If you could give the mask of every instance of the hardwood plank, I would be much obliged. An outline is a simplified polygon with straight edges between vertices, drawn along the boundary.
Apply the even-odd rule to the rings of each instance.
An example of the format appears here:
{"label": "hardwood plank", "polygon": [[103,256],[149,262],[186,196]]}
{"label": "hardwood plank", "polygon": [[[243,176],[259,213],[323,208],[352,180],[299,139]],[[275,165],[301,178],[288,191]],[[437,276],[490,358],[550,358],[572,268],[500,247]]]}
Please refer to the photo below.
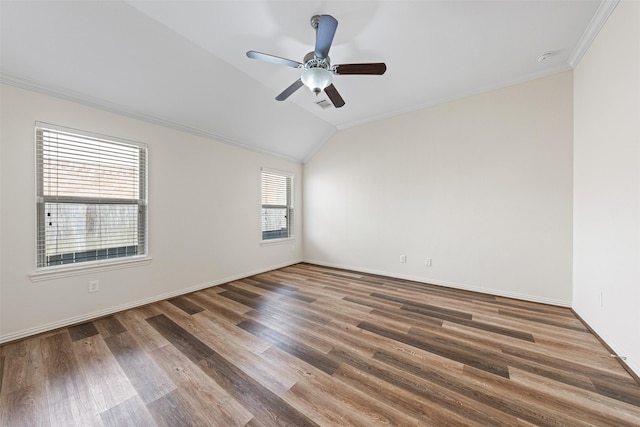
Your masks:
{"label": "hardwood plank", "polygon": [[202,418],[199,413],[180,389],[177,389],[148,404],[147,408],[153,417],[157,425],[161,427],[187,426],[202,427],[213,426],[213,420],[210,421]]}
{"label": "hardwood plank", "polygon": [[404,343],[440,356],[471,366],[481,369],[493,374],[508,378],[508,370],[507,365],[485,355],[477,355],[467,351],[461,351],[457,348],[444,344],[423,341],[414,337],[402,334],[380,327],[369,322],[362,322],[357,326],[362,329],[399,342]]}
{"label": "hardwood plank", "polygon": [[447,309],[429,304],[417,303],[417,302],[380,293],[372,293],[370,297],[391,301],[402,304],[402,307],[409,306],[421,309],[426,312],[439,313],[443,314],[446,318],[455,317],[470,320],[472,319],[472,314],[455,310]]}
{"label": "hardwood plank", "polygon": [[2,394],[10,393],[35,384],[45,380],[42,364],[41,340],[39,336],[34,338],[23,340],[5,345],[3,351],[5,357],[3,378]]}
{"label": "hardwood plank", "polygon": [[379,425],[418,426],[417,420],[411,418],[380,401],[374,406],[368,405],[369,396],[345,383],[339,383],[339,387],[336,387],[336,381],[332,378],[311,368],[308,364],[276,347],[271,347],[266,353],[271,357],[278,360],[298,375],[298,380],[295,385],[285,392],[282,397],[290,404],[302,412],[310,416],[321,425],[334,426],[370,426]]}
{"label": "hardwood plank", "polygon": [[[235,366],[273,392],[279,395],[294,385],[297,380],[296,376],[275,360],[264,356],[263,352],[269,349],[272,345],[245,331],[233,325],[225,325],[217,324],[213,318],[204,314],[198,314],[198,320],[202,322],[203,326],[207,326],[210,333],[197,336],[227,360],[232,360]],[[232,335],[233,339],[218,338]]]}
{"label": "hardwood plank", "polygon": [[92,322],[88,322],[70,327],[67,329],[72,341],[76,341],[95,335],[99,333],[98,331]]}
{"label": "hardwood plank", "polygon": [[354,326],[362,320],[362,316],[372,311],[369,308],[352,304],[346,304],[339,299],[328,298],[324,298],[320,304],[311,304],[304,308],[307,311],[318,315],[330,320],[326,324],[337,321],[354,325]]}
{"label": "hardwood plank", "polygon": [[8,393],[3,393],[0,397],[0,426],[5,427],[30,426],[49,426],[49,404],[47,396],[45,381],[41,381],[14,390]]}
{"label": "hardwood plank", "polygon": [[204,310],[203,308],[192,302],[188,299],[188,295],[170,299],[167,301],[169,302],[182,310],[186,313],[190,315],[195,314]]}
{"label": "hardwood plank", "polygon": [[241,283],[246,283],[256,287],[264,289],[276,294],[279,294],[284,296],[290,298],[307,303],[312,303],[317,299],[299,292],[298,288],[280,284],[281,283],[264,278],[260,278],[255,276],[249,279],[245,279],[238,281]]}
{"label": "hardwood plank", "polygon": [[107,338],[113,335],[117,335],[127,331],[123,324],[114,316],[109,316],[94,321],[93,323],[96,328],[100,334],[103,338]]}
{"label": "hardwood plank", "polygon": [[330,375],[337,369],[338,365],[333,361],[322,353],[304,344],[298,342],[253,320],[249,319],[238,324],[239,327],[259,337],[292,355],[308,363],[312,366]]}
{"label": "hardwood plank", "polygon": [[203,372],[213,379],[246,408],[265,426],[289,425],[298,427],[317,426],[317,424],[256,381],[215,352],[214,354],[197,363]]}
{"label": "hardwood plank", "polygon": [[174,390],[176,387],[166,375],[155,363],[142,347],[128,331],[105,339],[106,344],[142,400],[146,404],[155,400]]}
{"label": "hardwood plank", "polygon": [[163,367],[179,390],[184,390],[190,392],[185,397],[184,393],[181,398],[186,398],[189,402],[190,411],[198,414],[198,419],[207,421],[208,425],[225,427],[242,426],[252,418],[252,414],[241,406],[234,398],[208,376],[203,375],[202,371],[177,349],[171,345],[155,350],[151,355],[158,365]]}
{"label": "hardwood plank", "polygon": [[244,427],[261,427],[262,425],[256,418],[252,418],[250,421],[245,424],[244,423]]}
{"label": "hardwood plank", "polygon": [[227,309],[241,315],[247,311],[251,309],[251,308],[230,299],[221,296],[222,293],[227,291],[219,286],[215,286],[217,287],[205,289],[197,294],[203,293],[202,294],[207,296]]}
{"label": "hardwood plank", "polygon": [[[246,314],[247,319],[253,320],[291,339],[308,346],[322,353],[328,353],[333,347],[326,338],[315,332],[322,328],[310,322],[303,321],[292,316],[288,316],[279,314],[275,315],[254,310]],[[291,328],[290,324],[296,324],[297,328]]]}
{"label": "hardwood plank", "polygon": [[161,301],[151,305],[158,310],[158,314],[154,316],[148,316],[147,319],[163,315],[169,318],[191,333],[201,333],[200,327],[194,319],[193,316],[188,314],[181,309],[167,301]]}
{"label": "hardwood plank", "polygon": [[[432,370],[427,366],[418,365],[404,357],[397,354],[394,355],[380,352],[373,356],[376,359],[433,383],[449,389],[481,404],[489,406],[505,414],[540,425],[564,426],[572,424],[563,413],[558,413],[551,417],[547,414],[531,409],[531,402],[521,402],[513,399],[508,395],[497,393],[493,390],[482,387],[475,387],[471,384],[466,382],[458,377],[454,377],[445,373]],[[501,378],[498,376],[490,375],[491,378]],[[476,371],[483,372],[481,369]]]}
{"label": "hardwood plank", "polygon": [[[596,410],[587,410],[583,408],[578,411],[573,403],[564,398],[547,400],[547,394],[526,386],[516,386],[513,381],[506,381],[493,376],[489,376],[482,372],[465,366],[465,376],[471,379],[473,385],[477,388],[484,387],[491,390],[491,394],[499,395],[501,400],[507,401],[512,409],[520,411],[520,417],[536,423],[550,422],[550,420],[559,425],[607,425],[612,421],[612,417],[604,415]],[[541,399],[547,401],[544,406],[538,405]],[[525,407],[532,413],[527,413],[523,411]]]}
{"label": "hardwood plank", "polygon": [[196,363],[206,358],[215,352],[199,340],[186,330],[174,322],[166,316],[162,314],[145,320],[168,340],[171,344],[177,348],[191,360]]}
{"label": "hardwood plank", "polygon": [[[157,331],[153,328],[145,321],[148,317],[139,307],[138,309],[128,310],[115,315],[116,319],[126,328],[127,332],[130,336],[128,339],[135,339],[140,346],[144,348],[145,351],[150,352],[168,344],[168,341]],[[109,339],[114,338],[114,336],[110,336]],[[158,312],[153,315],[159,314]]]}
{"label": "hardwood plank", "polygon": [[456,316],[451,316],[444,313],[429,310],[413,305],[407,304],[402,306],[402,309],[415,313],[430,317],[433,317],[451,322],[469,326],[481,330],[533,342],[534,341],[533,337],[530,333],[523,331],[519,331],[487,323],[471,320]]}
{"label": "hardwood plank", "polygon": [[290,285],[283,283],[266,279],[267,277],[271,277],[272,275],[268,273],[256,275],[240,280],[240,282],[245,282],[254,284],[259,287],[275,292],[282,292],[293,293],[299,291],[299,287]]}
{"label": "hardwood plank", "polygon": [[[532,389],[539,393],[542,389],[555,401],[564,401],[573,408],[578,408],[581,413],[589,414],[594,413],[601,419],[607,419],[603,424],[612,424],[618,426],[638,426],[638,415],[635,407],[630,407],[629,404],[584,389],[563,384],[559,384],[551,379],[542,377],[514,368],[510,370],[511,380],[526,389]],[[579,403],[585,399],[590,401],[590,406],[585,408]]]}
{"label": "hardwood plank", "polygon": [[69,426],[74,425],[97,426],[102,425],[94,400],[85,398],[90,395],[89,386],[83,373],[79,367],[72,349],[72,342],[68,333],[64,331],[55,335],[49,336],[42,339],[43,368],[46,373],[46,391],[49,409],[49,421],[52,426]]}
{"label": "hardwood plank", "polygon": [[[310,321],[321,325],[329,322],[331,318],[326,316],[317,314],[309,311],[309,304],[300,304],[299,302],[280,295],[262,295],[257,299],[248,301],[248,297],[237,294],[227,294],[227,296],[234,298],[238,301],[242,302],[253,310],[287,317],[292,316],[303,321]],[[252,286],[239,283],[237,285],[243,287],[239,289],[246,290]]]}
{"label": "hardwood plank", "polygon": [[632,404],[640,407],[640,389],[635,381],[628,376],[622,374],[618,375],[606,374],[590,366],[580,364],[539,353],[511,347],[503,349],[503,353],[511,355],[516,355],[521,358],[562,369],[565,372],[572,372],[583,375],[588,377],[595,387],[595,390],[606,396]]}
{"label": "hardwood plank", "polygon": [[220,287],[226,289],[224,290],[228,291],[223,293],[231,293],[236,294],[243,297],[247,300],[260,300],[258,301],[267,300],[259,293],[250,291],[238,286],[236,282],[228,283],[229,284],[220,285]]}
{"label": "hardwood plank", "polygon": [[386,318],[401,322],[407,323],[411,326],[418,326],[427,327],[427,325],[442,327],[444,323],[444,320],[417,315],[407,312],[401,312],[376,308],[369,313],[372,315]]}
{"label": "hardwood plank", "polygon": [[157,425],[153,418],[138,395],[135,395],[104,412],[100,414],[102,420],[105,427],[156,427]]}
{"label": "hardwood plank", "polygon": [[[582,342],[572,341],[570,337],[566,337],[561,341],[555,338],[542,337],[539,335],[534,336],[534,342],[522,340],[515,340],[507,336],[495,334],[489,339],[486,335],[478,333],[477,329],[445,321],[442,325],[443,331],[451,336],[478,343],[487,343],[494,348],[513,347],[527,349],[550,354],[561,354],[571,358],[579,358],[582,356],[588,364],[597,365],[603,365],[613,373],[618,372],[620,367],[619,363],[611,364],[609,359],[602,359],[602,353],[598,351],[597,344],[591,343],[585,347]],[[423,326],[420,327],[427,329]]]}
{"label": "hardwood plank", "polygon": [[[267,349],[272,345],[240,328],[236,327],[236,323],[232,323],[223,318],[219,318],[218,313],[207,311],[194,316],[197,321],[205,331],[201,333],[197,334],[198,338],[216,350],[224,347],[224,342],[229,341],[231,346],[236,346],[252,353],[259,354]],[[245,320],[244,316],[240,321]]]}
{"label": "hardwood plank", "polygon": [[160,331],[171,343],[237,400],[247,408],[266,425],[272,425],[289,424],[297,426],[317,425],[315,423],[289,405],[276,395],[199,340],[166,317],[157,316],[146,320]]}
{"label": "hardwood plank", "polygon": [[625,402],[640,407],[640,389],[634,384],[630,382],[615,381],[611,379],[603,378],[599,376],[590,377],[595,386],[597,391],[601,394],[623,402]]}
{"label": "hardwood plank", "polygon": [[136,395],[136,391],[100,335],[95,335],[73,342],[72,349],[77,358],[79,366],[87,380],[91,394],[99,412],[103,412]]}
{"label": "hardwood plank", "polygon": [[534,341],[539,337],[545,338],[550,340],[563,341],[568,340],[573,343],[587,347],[595,345],[600,346],[601,344],[595,337],[590,334],[565,328],[561,328],[550,325],[546,325],[507,316],[501,316],[496,313],[483,313],[474,315],[474,320],[478,322],[490,324],[497,324],[503,327],[514,330],[524,330],[534,337]]}
{"label": "hardwood plank", "polygon": [[191,295],[187,298],[205,309],[203,312],[215,313],[218,316],[234,324],[238,323],[244,319],[243,315],[228,308],[221,302],[203,292]]}
{"label": "hardwood plank", "polygon": [[310,321],[322,325],[327,323],[331,320],[330,316],[319,314],[310,310],[311,304],[301,304],[297,301],[289,298],[278,295],[268,297],[264,295],[262,297],[262,302],[259,306],[254,308],[255,311],[268,312],[284,316],[292,316],[303,321]]}
{"label": "hardwood plank", "polygon": [[485,304],[513,309],[523,310],[536,313],[549,315],[562,316],[568,320],[568,321],[577,320],[569,308],[531,302],[498,296],[492,301],[485,302]]}
{"label": "hardwood plank", "polygon": [[532,315],[524,315],[513,311],[505,310],[499,310],[498,314],[505,316],[508,316],[526,320],[547,325],[550,325],[582,332],[589,332],[585,327],[578,325],[567,324],[567,321],[562,321],[550,320],[547,316],[543,317]]}
{"label": "hardwood plank", "polygon": [[[426,382],[420,382],[398,369],[387,367],[375,360],[368,361],[344,351],[334,351],[330,354],[353,368],[350,377],[358,377],[358,384],[368,395],[378,395],[378,400],[382,401],[393,402],[396,407],[418,419],[423,423],[430,425],[471,425],[477,423],[484,425],[491,425],[500,424],[507,425],[515,423],[515,418],[481,405],[470,405],[468,399],[453,392],[449,389]],[[365,384],[362,379],[365,374],[380,380],[376,382],[369,380],[369,384]],[[349,371],[341,365],[340,370],[343,375]],[[387,395],[390,390],[394,390],[392,398]],[[405,393],[395,391],[396,388],[401,390]]]}

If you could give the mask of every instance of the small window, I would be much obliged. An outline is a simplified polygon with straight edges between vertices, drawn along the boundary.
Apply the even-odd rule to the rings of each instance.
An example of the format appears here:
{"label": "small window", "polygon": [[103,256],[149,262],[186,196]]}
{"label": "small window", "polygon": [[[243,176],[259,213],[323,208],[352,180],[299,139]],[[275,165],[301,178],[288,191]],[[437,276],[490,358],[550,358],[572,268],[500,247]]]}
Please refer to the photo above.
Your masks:
{"label": "small window", "polygon": [[36,123],[37,188],[37,267],[41,268],[118,258],[147,255],[146,243],[147,203],[147,149],[144,145],[103,136],[71,130],[41,123]]}
{"label": "small window", "polygon": [[292,175],[286,173],[263,170],[261,179],[262,185],[262,241],[292,237],[293,217],[292,191],[293,179]]}

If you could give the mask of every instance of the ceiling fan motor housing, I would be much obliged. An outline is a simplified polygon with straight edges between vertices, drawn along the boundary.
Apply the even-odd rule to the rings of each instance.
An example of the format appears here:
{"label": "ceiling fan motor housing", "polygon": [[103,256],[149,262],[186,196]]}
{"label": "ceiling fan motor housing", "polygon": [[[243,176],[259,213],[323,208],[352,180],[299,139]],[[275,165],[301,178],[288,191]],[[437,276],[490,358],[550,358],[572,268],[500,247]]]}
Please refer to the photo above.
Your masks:
{"label": "ceiling fan motor housing", "polygon": [[302,67],[306,69],[311,68],[319,68],[330,69],[330,59],[328,55],[323,59],[316,56],[314,52],[310,52],[306,54],[303,60],[304,66]]}

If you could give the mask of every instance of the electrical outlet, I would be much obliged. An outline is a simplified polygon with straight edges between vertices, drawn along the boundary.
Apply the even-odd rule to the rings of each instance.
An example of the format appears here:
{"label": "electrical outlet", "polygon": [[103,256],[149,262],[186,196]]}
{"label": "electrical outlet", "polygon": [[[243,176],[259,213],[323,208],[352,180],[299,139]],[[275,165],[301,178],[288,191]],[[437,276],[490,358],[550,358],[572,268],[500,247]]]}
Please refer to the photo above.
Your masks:
{"label": "electrical outlet", "polygon": [[603,294],[601,291],[599,297],[600,306],[602,309],[603,305]]}
{"label": "electrical outlet", "polygon": [[432,267],[432,262],[431,258],[425,258],[425,265],[430,267],[431,265]]}
{"label": "electrical outlet", "polygon": [[405,263],[407,262],[407,258],[406,255],[400,255],[400,263]]}
{"label": "electrical outlet", "polygon": [[88,292],[92,293],[93,292],[98,292],[99,290],[99,280],[91,280],[93,281],[89,281],[88,288]]}

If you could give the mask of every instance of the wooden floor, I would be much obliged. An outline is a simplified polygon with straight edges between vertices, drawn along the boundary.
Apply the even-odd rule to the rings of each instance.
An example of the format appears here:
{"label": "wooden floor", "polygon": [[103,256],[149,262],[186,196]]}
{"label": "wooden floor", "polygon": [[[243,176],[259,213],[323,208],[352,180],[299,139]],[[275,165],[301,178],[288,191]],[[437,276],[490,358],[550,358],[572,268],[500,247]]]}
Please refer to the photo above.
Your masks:
{"label": "wooden floor", "polygon": [[269,426],[273,425],[306,426],[454,426],[458,425],[503,426],[640,426],[640,387],[568,308],[566,309],[304,264],[300,264],[88,322],[0,346],[0,397],[2,426]]}

